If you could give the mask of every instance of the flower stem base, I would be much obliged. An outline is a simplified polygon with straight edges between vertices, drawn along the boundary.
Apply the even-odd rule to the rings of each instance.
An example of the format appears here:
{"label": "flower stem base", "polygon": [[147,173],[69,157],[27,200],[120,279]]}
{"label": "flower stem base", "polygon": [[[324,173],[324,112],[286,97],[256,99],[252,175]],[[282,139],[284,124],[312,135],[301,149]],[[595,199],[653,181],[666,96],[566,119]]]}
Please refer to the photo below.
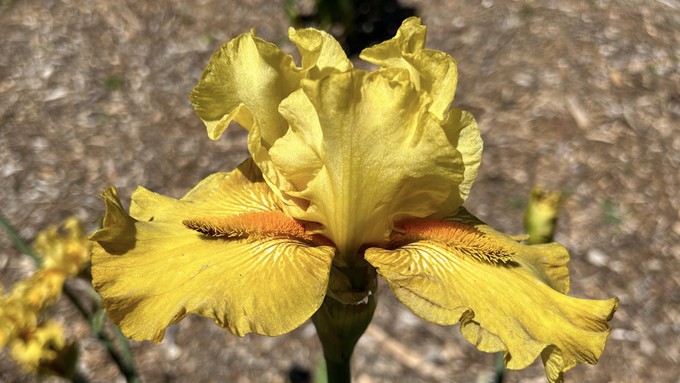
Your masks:
{"label": "flower stem base", "polygon": [[376,305],[375,295],[368,295],[366,301],[358,304],[345,304],[327,295],[322,305],[312,318],[323,348],[328,379],[328,383],[344,383],[351,382],[350,361],[355,345],[363,334],[371,321]]}

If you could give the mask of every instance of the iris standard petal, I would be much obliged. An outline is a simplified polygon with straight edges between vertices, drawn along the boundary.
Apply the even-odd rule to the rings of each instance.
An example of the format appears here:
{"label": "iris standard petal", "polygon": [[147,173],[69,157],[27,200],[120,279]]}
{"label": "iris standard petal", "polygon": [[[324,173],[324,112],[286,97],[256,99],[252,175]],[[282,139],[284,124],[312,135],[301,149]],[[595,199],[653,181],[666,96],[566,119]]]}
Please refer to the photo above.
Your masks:
{"label": "iris standard petal", "polygon": [[[95,242],[92,258],[93,285],[102,296],[102,303],[109,315],[127,336],[137,340],[161,341],[166,327],[193,313],[214,319],[216,323],[239,335],[251,332],[267,335],[278,335],[292,330],[311,317],[321,304],[326,292],[334,249],[327,246],[312,246],[307,242],[284,236],[224,238],[207,236],[186,226],[187,217],[196,214],[199,218],[205,211],[216,219],[232,215],[236,211],[257,214],[269,204],[270,196],[263,196],[258,183],[253,184],[243,172],[237,170],[228,175],[220,174],[209,177],[182,199],[175,200],[145,191],[138,191],[133,202],[136,218],[146,219],[142,221],[126,215],[113,187],[103,193],[108,206],[103,228],[91,237]],[[218,197],[228,195],[226,202]],[[210,210],[211,201],[217,201]]]}
{"label": "iris standard petal", "polygon": [[[367,248],[365,257],[387,281],[398,299],[418,315],[431,322],[443,325],[449,325],[461,321],[461,333],[481,350],[489,352],[504,351],[507,368],[518,369],[526,367],[541,354],[546,367],[546,375],[552,383],[562,381],[562,373],[578,363],[595,363],[602,352],[610,330],[608,323],[618,305],[617,299],[601,300],[578,299],[564,295],[568,289],[567,252],[558,244],[523,246],[504,235],[482,226],[467,226],[456,240],[435,235],[425,235],[419,240],[393,250]],[[487,258],[476,255],[475,248],[487,254]]]}
{"label": "iris standard petal", "polygon": [[224,45],[211,58],[200,80],[191,93],[190,98],[195,111],[204,122],[212,139],[218,139],[227,128],[230,121],[235,120],[247,130],[257,129],[265,147],[284,134],[287,126],[277,111],[278,103],[299,87],[300,80],[307,77],[315,77],[327,72],[351,70],[352,66],[337,42],[325,32],[312,29],[290,30],[289,34],[291,39],[299,48],[302,60],[302,67],[297,67],[291,56],[281,51],[276,45],[256,37],[253,31],[240,35]]}
{"label": "iris standard petal", "polygon": [[446,201],[440,208],[436,215],[439,217],[447,217],[454,213],[463,203],[467,199],[481,163],[483,144],[478,126],[473,116],[468,112],[457,109],[452,109],[447,116],[443,124],[443,127],[450,142],[456,149],[458,156],[456,157],[457,183],[451,185],[451,192]]}
{"label": "iris standard petal", "polygon": [[249,131],[255,128],[259,130],[264,145],[271,145],[273,141],[285,133],[287,127],[284,120],[277,114],[277,107],[280,101],[298,87],[299,82],[303,75],[296,67],[291,56],[286,54],[273,44],[257,38],[252,31],[237,37],[225,44],[211,58],[200,80],[189,96],[196,112],[205,124],[211,139],[218,139],[233,119]]}
{"label": "iris standard petal", "polygon": [[346,56],[341,46],[332,36],[325,32],[314,29],[299,29],[289,28],[289,38],[296,46],[300,53],[302,66],[300,69],[306,73],[306,78],[320,78],[331,73],[343,72],[351,70],[353,66],[351,62]]}
{"label": "iris standard petal", "polygon": [[446,117],[454,97],[457,84],[457,65],[454,59],[449,55],[440,51],[425,49],[426,27],[420,24],[420,18],[411,17],[403,21],[394,38],[363,50],[360,55],[362,59],[385,68],[403,68],[408,70],[412,81],[419,90],[424,90],[433,97],[433,102],[429,109],[437,118],[443,121]]}
{"label": "iris standard petal", "polygon": [[[322,233],[337,245],[341,253],[353,258],[362,244],[383,243],[388,239],[394,220],[403,217],[424,217],[436,212],[450,194],[450,184],[458,184],[462,181],[461,156],[450,142],[440,124],[427,110],[431,101],[425,93],[417,91],[409,79],[407,71],[400,69],[387,69],[369,73],[355,71],[327,76],[320,80],[303,82],[303,89],[294,93],[281,103],[280,111],[290,125],[288,133],[274,144],[270,152],[273,164],[289,186],[285,184],[276,185],[290,204],[289,211],[295,218],[321,223],[324,227]],[[348,265],[353,262],[346,258]]]}
{"label": "iris standard petal", "polygon": [[467,198],[481,161],[482,142],[478,126],[470,113],[456,109],[448,110],[454,97],[457,84],[457,65],[454,59],[444,52],[425,49],[426,35],[426,27],[420,24],[420,18],[410,17],[403,22],[394,38],[363,50],[360,57],[365,60],[385,68],[403,68],[409,71],[410,78],[417,88],[426,92],[434,99],[428,110],[443,122],[443,126],[452,144],[456,147],[462,158],[459,168],[463,175],[460,183],[456,184],[445,204],[441,207],[438,217],[451,215]]}
{"label": "iris standard petal", "polygon": [[297,46],[301,54],[302,67],[297,67],[291,56],[281,51],[276,45],[255,37],[254,32],[244,34],[223,45],[219,51],[213,55],[200,80],[189,96],[196,112],[206,125],[209,137],[216,140],[221,136],[232,120],[237,122],[248,131],[248,149],[252,157],[264,174],[266,181],[271,185],[284,183],[277,172],[272,171],[268,151],[275,141],[286,133],[288,125],[278,112],[278,106],[281,101],[300,87],[300,81],[305,78],[318,78],[330,73],[351,70],[352,66],[337,42],[325,32],[311,29],[291,30],[290,38]]}

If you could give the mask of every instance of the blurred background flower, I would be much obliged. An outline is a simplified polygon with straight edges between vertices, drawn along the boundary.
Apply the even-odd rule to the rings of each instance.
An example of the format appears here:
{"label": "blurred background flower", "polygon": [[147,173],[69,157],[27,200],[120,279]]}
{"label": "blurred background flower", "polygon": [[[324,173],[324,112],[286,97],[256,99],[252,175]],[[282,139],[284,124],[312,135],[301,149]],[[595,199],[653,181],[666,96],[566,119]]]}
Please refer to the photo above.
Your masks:
{"label": "blurred background flower", "polygon": [[61,296],[64,283],[67,278],[77,275],[88,262],[91,243],[84,234],[80,221],[72,216],[62,223],[63,233],[58,226],[51,226],[37,234],[34,246],[35,252],[30,253],[35,259],[38,270],[28,278],[17,282],[10,291],[0,297],[0,347],[7,347],[12,358],[24,371],[36,374],[51,374],[70,378],[74,376],[76,359],[74,340],[67,344],[62,325],[56,321],[52,320],[46,312]]}

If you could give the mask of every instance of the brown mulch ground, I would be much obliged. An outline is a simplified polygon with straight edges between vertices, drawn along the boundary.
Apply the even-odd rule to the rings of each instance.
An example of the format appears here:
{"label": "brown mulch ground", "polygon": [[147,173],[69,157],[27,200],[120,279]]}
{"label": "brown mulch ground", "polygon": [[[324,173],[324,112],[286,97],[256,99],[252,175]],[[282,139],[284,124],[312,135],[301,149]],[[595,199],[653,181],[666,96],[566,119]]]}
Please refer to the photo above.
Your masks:
{"label": "brown mulch ground", "polygon": [[[680,0],[493,1],[450,0],[401,2],[415,8],[429,29],[429,47],[450,52],[459,64],[459,87],[454,105],[474,112],[486,142],[482,168],[466,207],[496,228],[513,233],[520,233],[524,203],[533,184],[566,191],[557,239],[570,249],[573,295],[592,298],[620,297],[622,304],[612,323],[615,328],[598,367],[580,366],[567,373],[569,382],[676,382],[680,373],[680,195]],[[38,231],[74,213],[94,229],[104,210],[98,194],[112,182],[126,201],[137,185],[178,198],[206,174],[231,168],[246,156],[243,130],[233,129],[217,143],[209,140],[187,97],[212,53],[220,44],[253,27],[262,38],[285,45],[288,23],[280,1],[170,1],[0,0],[0,210],[31,240]],[[312,371],[321,351],[310,324],[282,337],[232,336],[209,321],[193,317],[177,325],[173,343],[132,345],[141,375],[146,382],[283,382],[293,365]],[[399,304],[384,287],[374,323],[355,351],[354,376],[357,382],[471,382],[492,370],[495,356],[480,353],[462,339],[456,328],[440,327],[423,322]],[[115,381],[116,371],[95,339],[81,337],[82,368],[93,381]],[[0,282],[7,287],[30,272],[29,264],[4,234],[0,234]],[[67,304],[59,304],[53,311],[75,334],[85,334],[85,326]],[[0,381],[31,381],[3,352],[0,356]],[[508,373],[508,382],[544,382],[543,368],[538,363],[525,371]]]}

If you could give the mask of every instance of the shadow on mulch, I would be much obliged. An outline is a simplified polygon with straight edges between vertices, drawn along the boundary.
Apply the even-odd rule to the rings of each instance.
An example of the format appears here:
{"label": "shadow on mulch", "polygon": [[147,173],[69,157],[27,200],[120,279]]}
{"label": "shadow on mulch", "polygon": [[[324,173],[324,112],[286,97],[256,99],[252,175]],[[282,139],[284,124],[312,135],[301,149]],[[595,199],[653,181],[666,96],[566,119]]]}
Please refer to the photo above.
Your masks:
{"label": "shadow on mulch", "polygon": [[417,15],[416,8],[401,5],[395,0],[353,0],[351,1],[319,1],[314,13],[305,15],[298,14],[293,10],[292,18],[293,24],[298,27],[323,27],[329,30],[340,43],[348,56],[356,56],[365,48],[392,38],[405,18]]}

